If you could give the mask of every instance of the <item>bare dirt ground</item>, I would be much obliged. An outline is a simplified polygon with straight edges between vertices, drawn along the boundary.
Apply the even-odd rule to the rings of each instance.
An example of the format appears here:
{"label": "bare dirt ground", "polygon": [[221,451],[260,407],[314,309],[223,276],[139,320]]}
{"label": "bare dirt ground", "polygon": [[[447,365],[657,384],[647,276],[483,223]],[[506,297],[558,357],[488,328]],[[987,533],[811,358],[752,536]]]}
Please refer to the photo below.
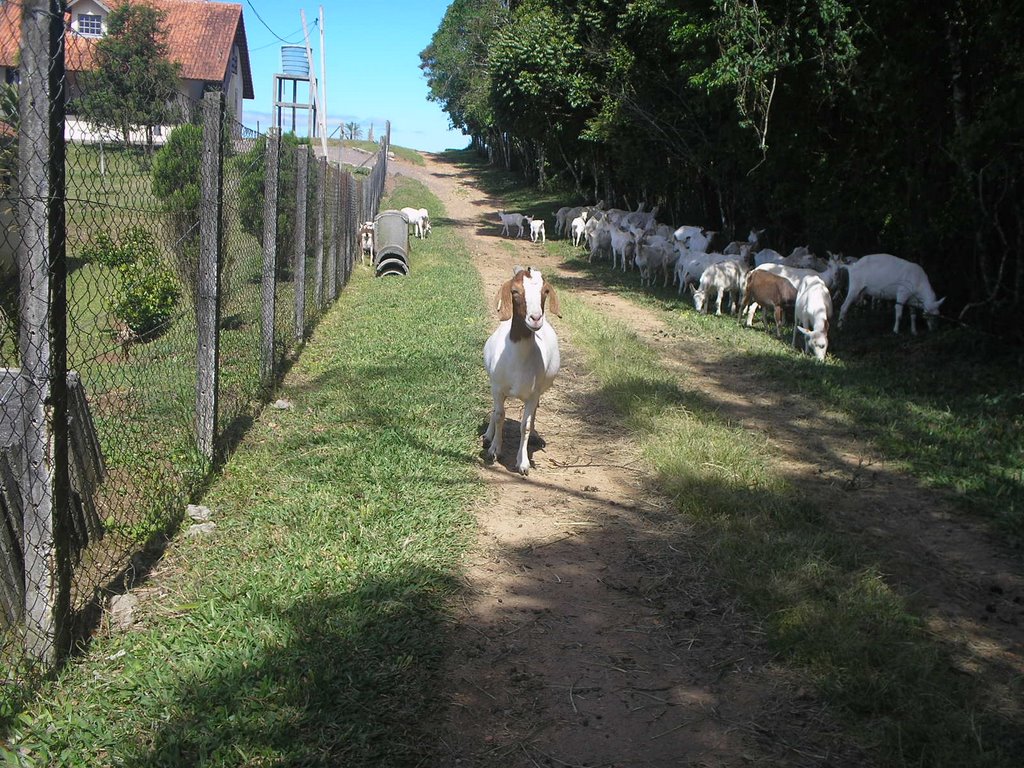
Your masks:
{"label": "bare dirt ground", "polygon": [[[524,479],[510,468],[518,431],[516,404],[510,402],[505,454],[498,463],[480,469],[491,493],[477,511],[479,542],[466,567],[466,584],[455,621],[447,696],[453,701],[442,740],[447,750],[443,766],[597,766],[641,768],[693,766],[871,766],[870,757],[843,734],[816,693],[771,655],[756,625],[702,571],[700,552],[678,548],[662,535],[672,514],[671,502],[652,492],[629,435],[622,432],[575,350],[571,334],[553,318],[561,343],[563,367],[554,387],[541,402],[536,424],[545,444],[532,453],[536,468]],[[421,179],[445,203],[448,218],[466,240],[489,297],[520,263],[564,278],[576,296],[626,322],[682,376],[700,376],[706,397],[717,403],[723,413],[763,437],[792,481],[832,512],[850,534],[884,556],[890,580],[908,595],[965,672],[1008,681],[1024,672],[1024,580],[1018,563],[971,523],[954,514],[944,499],[886,465],[846,422],[724,363],[713,346],[675,338],[656,313],[635,307],[588,278],[566,270],[528,241],[499,238],[495,212],[503,207],[439,157],[427,156],[426,168],[395,161],[392,171]],[[1007,691],[1006,706],[1020,708]]]}

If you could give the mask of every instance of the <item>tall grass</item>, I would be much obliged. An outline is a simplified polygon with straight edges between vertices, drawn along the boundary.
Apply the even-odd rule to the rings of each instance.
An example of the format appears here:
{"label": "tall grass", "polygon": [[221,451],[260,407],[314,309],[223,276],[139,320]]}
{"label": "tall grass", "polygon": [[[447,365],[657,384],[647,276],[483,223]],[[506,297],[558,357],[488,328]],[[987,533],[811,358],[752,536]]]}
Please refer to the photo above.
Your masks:
{"label": "tall grass", "polygon": [[[142,598],[132,632],[104,632],[45,692],[38,704],[22,715],[8,743],[8,759],[17,764],[76,766],[289,765],[420,766],[434,743],[429,725],[435,709],[446,602],[471,524],[466,505],[478,493],[476,433],[486,406],[480,393],[486,390],[478,354],[484,338],[481,286],[462,243],[440,225],[429,239],[412,243],[410,276],[375,279],[361,267],[317,328],[278,394],[292,407],[263,413],[201,502],[212,510],[216,531],[205,537],[179,536],[149,579],[134,591]],[[408,181],[396,190],[386,206],[441,207],[424,189]]]}

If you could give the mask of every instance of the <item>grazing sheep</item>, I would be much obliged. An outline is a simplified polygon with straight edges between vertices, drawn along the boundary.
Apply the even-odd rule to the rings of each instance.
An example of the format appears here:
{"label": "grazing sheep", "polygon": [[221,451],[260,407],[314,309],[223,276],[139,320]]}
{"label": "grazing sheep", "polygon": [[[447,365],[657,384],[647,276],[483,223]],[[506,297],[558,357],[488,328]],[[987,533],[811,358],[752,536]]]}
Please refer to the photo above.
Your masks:
{"label": "grazing sheep", "polygon": [[527,446],[530,434],[534,431],[535,417],[540,397],[551,385],[560,368],[560,359],[557,335],[547,319],[546,310],[560,316],[558,297],[554,288],[544,281],[542,274],[536,269],[516,267],[512,278],[500,287],[497,302],[500,324],[484,345],[484,364],[490,379],[493,406],[488,427],[483,437],[489,460],[495,460],[501,451],[506,398],[521,399],[523,407],[516,467],[520,474],[527,475],[530,468]]}

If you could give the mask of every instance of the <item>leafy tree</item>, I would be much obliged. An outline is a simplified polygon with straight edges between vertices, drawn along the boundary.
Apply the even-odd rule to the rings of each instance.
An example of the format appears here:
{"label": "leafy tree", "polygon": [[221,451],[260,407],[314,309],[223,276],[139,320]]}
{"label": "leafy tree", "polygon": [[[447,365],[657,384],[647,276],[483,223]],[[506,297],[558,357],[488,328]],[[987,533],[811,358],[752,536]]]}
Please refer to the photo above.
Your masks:
{"label": "leafy tree", "polygon": [[345,137],[351,140],[359,139],[362,135],[362,127],[355,121],[344,124]]}
{"label": "leafy tree", "polygon": [[[277,213],[277,276],[282,279],[290,279],[296,229],[297,152],[308,145],[308,140],[298,138],[294,133],[285,133],[281,137],[278,171]],[[262,247],[263,239],[266,162],[266,136],[260,136],[249,151],[238,155],[233,161],[239,173],[239,215],[243,230],[257,239]],[[307,188],[307,211],[313,210],[315,188],[311,183]]]}
{"label": "leafy tree", "polygon": [[448,8],[429,45],[420,53],[421,67],[429,85],[428,99],[439,103],[448,115],[452,126],[461,129],[473,138],[474,144],[481,149],[492,149],[499,143],[502,132],[493,115],[490,98],[489,46],[492,38],[500,28],[508,24],[509,16],[507,5],[499,0],[454,0]]}
{"label": "leafy tree", "polygon": [[85,117],[97,126],[117,132],[126,146],[130,145],[132,128],[145,128],[147,147],[152,148],[152,130],[154,126],[176,122],[177,109],[179,65],[168,60],[168,45],[162,24],[166,14],[150,5],[128,1],[115,6],[108,17],[108,33],[96,42],[96,69],[83,74],[83,95],[80,101],[80,107]]}
{"label": "leafy tree", "polygon": [[202,127],[191,124],[185,124],[177,127],[171,132],[166,143],[155,155],[152,169],[151,182],[154,194],[161,200],[167,219],[169,234],[173,241],[176,259],[175,270],[181,283],[187,288],[191,299],[195,301],[198,288],[199,228],[201,194],[201,175]]}

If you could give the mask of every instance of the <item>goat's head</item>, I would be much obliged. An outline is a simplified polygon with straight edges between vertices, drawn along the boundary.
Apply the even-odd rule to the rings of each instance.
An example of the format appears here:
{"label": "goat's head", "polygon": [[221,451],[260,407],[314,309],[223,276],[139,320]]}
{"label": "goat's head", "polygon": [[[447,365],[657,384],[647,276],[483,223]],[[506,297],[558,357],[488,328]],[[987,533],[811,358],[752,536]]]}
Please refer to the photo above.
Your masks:
{"label": "goat's head", "polygon": [[824,362],[827,353],[829,325],[827,319],[822,329],[816,331],[797,325],[796,328],[804,336],[805,342],[805,347],[815,358],[818,362]]}
{"label": "goat's head", "polygon": [[923,303],[924,315],[929,331],[935,331],[937,327],[938,323],[939,310],[946,297],[944,297],[935,301],[926,301]]}
{"label": "goat's head", "polygon": [[498,292],[497,305],[500,321],[512,320],[514,325],[522,325],[524,329],[533,332],[539,330],[544,322],[546,309],[561,317],[557,291],[545,281],[540,271],[530,268],[516,267],[512,278],[502,285]]}

